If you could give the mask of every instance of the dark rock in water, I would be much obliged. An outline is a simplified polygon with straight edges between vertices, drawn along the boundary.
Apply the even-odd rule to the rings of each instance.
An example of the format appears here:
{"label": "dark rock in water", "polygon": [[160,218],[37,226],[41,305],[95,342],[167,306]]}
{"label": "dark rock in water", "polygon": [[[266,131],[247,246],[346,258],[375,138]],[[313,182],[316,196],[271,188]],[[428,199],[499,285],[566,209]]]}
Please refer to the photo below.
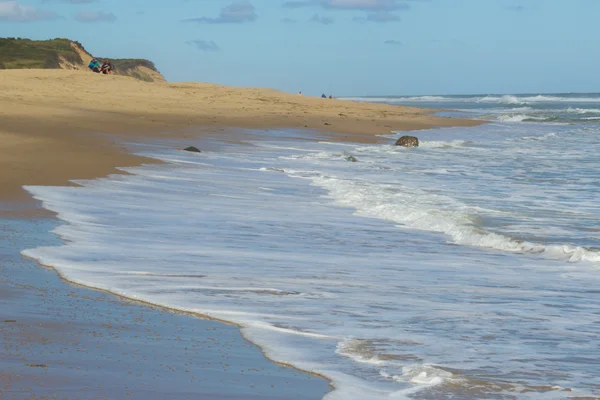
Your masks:
{"label": "dark rock in water", "polygon": [[396,146],[413,147],[418,147],[419,145],[419,141],[417,137],[409,136],[403,136],[397,140],[395,144]]}
{"label": "dark rock in water", "polygon": [[351,156],[349,156],[344,159],[347,161],[354,162],[358,162],[358,161],[355,157]]}
{"label": "dark rock in water", "polygon": [[49,367],[45,364],[26,364],[26,366],[34,368],[46,368]]}
{"label": "dark rock in water", "polygon": [[186,148],[185,147],[184,151],[195,152],[200,153],[201,151],[197,148],[193,146],[190,146]]}

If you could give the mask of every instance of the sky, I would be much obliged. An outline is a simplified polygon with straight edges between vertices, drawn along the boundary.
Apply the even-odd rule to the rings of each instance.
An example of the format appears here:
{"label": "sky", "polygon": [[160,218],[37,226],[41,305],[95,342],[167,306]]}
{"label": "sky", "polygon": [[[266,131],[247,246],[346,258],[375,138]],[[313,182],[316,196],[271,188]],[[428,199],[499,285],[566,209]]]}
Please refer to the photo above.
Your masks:
{"label": "sky", "polygon": [[21,37],[40,39],[63,37],[79,41],[95,56],[119,58],[145,58],[151,60],[169,81],[198,81],[240,86],[265,87],[316,95],[323,93],[338,96],[583,92],[600,92],[600,52],[597,47],[600,36],[600,0],[145,0],[0,0],[0,37]]}

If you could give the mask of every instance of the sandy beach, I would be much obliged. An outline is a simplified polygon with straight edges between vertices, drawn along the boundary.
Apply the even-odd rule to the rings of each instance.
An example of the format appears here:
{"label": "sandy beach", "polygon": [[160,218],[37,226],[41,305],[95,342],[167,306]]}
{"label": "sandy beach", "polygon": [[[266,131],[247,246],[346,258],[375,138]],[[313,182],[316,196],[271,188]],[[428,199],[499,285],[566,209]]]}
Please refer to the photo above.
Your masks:
{"label": "sandy beach", "polygon": [[203,130],[212,131],[235,127],[259,129],[296,128],[325,131],[340,140],[373,142],[377,135],[390,133],[394,130],[413,130],[444,126],[472,126],[479,123],[473,121],[434,117],[422,109],[299,96],[268,89],[237,88],[201,83],[149,83],[126,77],[98,75],[83,71],[53,70],[5,70],[0,73],[0,201],[23,202],[30,198],[22,189],[21,185],[65,185],[69,180],[98,177],[115,172],[115,166],[131,166],[150,161],[130,154],[120,146],[117,139],[105,134],[117,134],[129,141],[143,141],[152,138],[186,137],[191,140]]}
{"label": "sandy beach", "polygon": [[0,72],[0,209],[2,228],[0,301],[4,306],[1,331],[5,353],[0,391],[8,398],[43,398],[53,395],[62,398],[241,398],[320,398],[330,389],[326,380],[269,362],[257,348],[244,340],[235,326],[173,313],[117,299],[108,294],[72,286],[60,280],[56,273],[20,256],[20,250],[57,241],[48,231],[58,224],[56,219],[46,212],[22,189],[22,185],[68,185],[70,179],[90,179],[117,172],[116,167],[133,166],[157,161],[130,154],[123,142],[146,143],[156,140],[172,140],[177,143],[197,144],[203,132],[217,133],[232,140],[244,140],[229,128],[262,129],[292,128],[319,131],[333,140],[374,142],[394,130],[412,130],[443,126],[473,126],[479,122],[435,117],[420,109],[298,96],[267,89],[234,88],[200,83],[147,83],[124,77],[97,75],[79,71],[51,70],[11,70]]}

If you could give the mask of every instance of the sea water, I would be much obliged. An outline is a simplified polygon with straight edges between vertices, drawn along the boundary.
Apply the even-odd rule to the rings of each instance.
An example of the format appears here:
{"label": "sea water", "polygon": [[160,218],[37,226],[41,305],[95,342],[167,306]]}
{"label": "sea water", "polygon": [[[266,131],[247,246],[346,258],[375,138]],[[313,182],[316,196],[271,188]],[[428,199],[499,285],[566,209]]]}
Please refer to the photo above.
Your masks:
{"label": "sea water", "polygon": [[[168,163],[127,169],[130,174],[80,182],[82,187],[26,187],[47,208],[55,211],[65,223],[54,231],[65,244],[27,250],[23,253],[53,267],[71,281],[175,309],[190,311],[239,324],[244,335],[262,348],[271,359],[329,377],[335,388],[325,399],[544,399],[595,398],[600,396],[600,249],[599,166],[600,124],[591,118],[600,114],[600,95],[558,95],[549,97],[531,96],[407,99],[382,99],[394,103],[420,102],[432,107],[460,109],[462,114],[493,121],[480,127],[435,129],[416,133],[422,146],[410,149],[391,146],[398,134],[375,146],[300,140],[307,132],[248,132],[249,144],[220,144],[219,149],[196,154],[160,147],[142,152]],[[534,118],[513,118],[518,112],[552,121],[532,122]]]}

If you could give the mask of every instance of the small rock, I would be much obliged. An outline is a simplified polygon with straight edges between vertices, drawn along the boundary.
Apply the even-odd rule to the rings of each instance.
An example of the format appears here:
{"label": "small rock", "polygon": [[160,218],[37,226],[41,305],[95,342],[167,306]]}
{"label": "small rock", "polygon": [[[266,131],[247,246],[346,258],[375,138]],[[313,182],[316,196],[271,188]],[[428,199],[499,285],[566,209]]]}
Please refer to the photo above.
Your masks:
{"label": "small rock", "polygon": [[327,126],[332,125],[330,123],[326,122],[323,124]]}
{"label": "small rock", "polygon": [[355,157],[351,156],[349,156],[344,159],[347,161],[354,162],[358,162],[358,161]]}
{"label": "small rock", "polygon": [[183,151],[195,152],[200,153],[201,151],[197,148],[193,146],[190,146],[188,147],[182,150],[185,150]]}
{"label": "small rock", "polygon": [[403,136],[397,140],[395,144],[396,146],[413,147],[418,147],[419,145],[419,141],[417,137],[409,136]]}

